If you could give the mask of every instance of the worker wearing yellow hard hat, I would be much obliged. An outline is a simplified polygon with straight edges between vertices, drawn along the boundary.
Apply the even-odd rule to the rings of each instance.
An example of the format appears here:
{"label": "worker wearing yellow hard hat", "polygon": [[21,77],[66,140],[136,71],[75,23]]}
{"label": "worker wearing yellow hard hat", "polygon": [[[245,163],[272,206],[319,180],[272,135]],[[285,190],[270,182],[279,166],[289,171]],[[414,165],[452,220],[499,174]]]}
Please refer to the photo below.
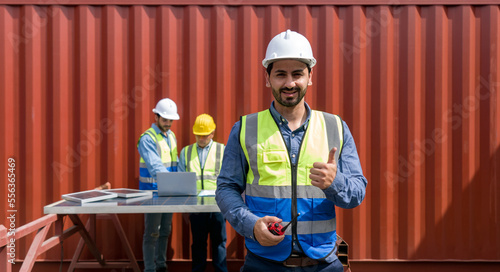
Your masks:
{"label": "worker wearing yellow hard hat", "polygon": [[[198,115],[193,126],[193,133],[196,138],[196,143],[187,146],[182,149],[180,153],[178,168],[178,172],[193,172],[197,173],[197,184],[198,190],[203,190],[214,196],[217,184],[217,179],[222,163],[223,152],[225,147],[223,144],[213,141],[216,125],[211,115],[205,114]],[[208,235],[210,235],[212,258],[212,264],[215,271],[227,271],[226,254],[226,235],[225,220],[220,212],[215,213],[196,213],[190,214],[190,218],[193,241],[191,248],[192,254],[192,271],[205,271],[207,261],[207,241]]]}

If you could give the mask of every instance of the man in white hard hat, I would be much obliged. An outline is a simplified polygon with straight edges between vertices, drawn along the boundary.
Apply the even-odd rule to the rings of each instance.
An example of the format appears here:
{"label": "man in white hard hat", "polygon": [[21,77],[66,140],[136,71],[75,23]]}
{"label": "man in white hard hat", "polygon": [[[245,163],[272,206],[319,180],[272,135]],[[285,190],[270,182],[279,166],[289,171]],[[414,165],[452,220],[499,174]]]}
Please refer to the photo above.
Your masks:
{"label": "man in white hard hat", "polygon": [[[202,114],[197,117],[193,126],[193,133],[196,138],[196,143],[190,145],[183,148],[180,153],[180,158],[178,166],[178,172],[197,172],[197,188],[200,190],[215,191],[216,187],[216,180],[221,168],[224,144],[213,141],[216,126],[214,120],[209,114]],[[210,239],[212,258],[212,264],[215,272],[227,272],[226,253],[226,242],[227,238],[226,233],[225,220],[220,212],[213,212],[209,213],[190,213],[191,230],[193,241],[191,246],[192,258],[192,272],[202,272],[206,270],[207,260],[207,240],[210,234]]]}
{"label": "man in white hard hat", "polygon": [[[154,109],[152,110],[155,115],[155,123],[140,136],[137,146],[140,156],[140,166],[139,189],[144,190],[157,190],[156,174],[159,172],[177,172],[177,143],[175,135],[170,129],[174,121],[179,119],[176,104],[170,99],[166,98],[159,101]],[[151,213],[145,215],[145,227],[143,239],[143,255],[145,272],[167,271],[166,258],[166,252],[169,236],[171,231],[172,213]]]}
{"label": "man in white hard hat", "polygon": [[[335,206],[343,208],[355,208],[364,200],[367,181],[363,174],[353,138],[346,124],[339,116],[311,109],[304,99],[307,87],[312,85],[312,69],[316,63],[309,41],[301,34],[288,30],[274,37],[269,43],[263,65],[266,69],[266,86],[270,88],[274,97],[269,109],[242,117],[233,127],[229,136],[217,185],[216,200],[224,216],[237,232],[244,236],[247,253],[242,271],[343,271],[343,267],[336,255],[336,219]],[[278,230],[290,223],[283,234]]]}

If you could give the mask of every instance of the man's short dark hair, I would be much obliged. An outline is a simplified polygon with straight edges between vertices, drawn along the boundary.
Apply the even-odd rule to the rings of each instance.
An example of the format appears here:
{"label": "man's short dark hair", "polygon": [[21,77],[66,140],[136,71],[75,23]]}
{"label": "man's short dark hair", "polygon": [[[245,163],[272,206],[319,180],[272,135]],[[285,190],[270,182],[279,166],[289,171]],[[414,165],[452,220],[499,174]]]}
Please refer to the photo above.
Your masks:
{"label": "man's short dark hair", "polygon": [[[271,63],[267,65],[269,66],[266,68],[268,74],[269,76],[272,70],[273,66],[273,64],[274,62]],[[311,68],[307,63],[306,65],[308,69],[310,75],[311,72]]]}

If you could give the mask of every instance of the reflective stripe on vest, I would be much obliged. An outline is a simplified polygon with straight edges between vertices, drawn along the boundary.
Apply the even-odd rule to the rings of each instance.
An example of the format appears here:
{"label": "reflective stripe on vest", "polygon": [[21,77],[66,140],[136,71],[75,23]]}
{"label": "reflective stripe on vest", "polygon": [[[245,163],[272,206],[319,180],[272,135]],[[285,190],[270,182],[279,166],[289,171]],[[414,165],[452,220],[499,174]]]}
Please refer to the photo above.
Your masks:
{"label": "reflective stripe on vest", "polygon": [[[146,134],[150,136],[154,141],[156,145],[157,151],[161,158],[162,164],[170,171],[176,171],[177,165],[177,144],[175,134],[172,132],[166,135],[169,139],[171,147],[168,146],[167,142],[162,134],[156,134],[154,128],[149,128],[140,136],[139,141]],[[139,177],[139,181],[143,183],[150,183],[155,184],[156,180],[152,177],[148,170],[145,161],[141,156],[139,166],[140,170]]]}
{"label": "reflective stripe on vest", "polygon": [[224,145],[220,143],[214,141],[211,146],[206,159],[203,169],[201,167],[197,149],[197,144],[196,143],[189,146],[185,149],[185,158],[186,172],[197,172],[197,189],[211,190],[215,190],[217,185],[217,178],[220,172],[222,160]]}
{"label": "reflective stripe on vest", "polygon": [[312,111],[310,121],[301,143],[297,166],[292,166],[287,149],[280,131],[269,110],[242,117],[241,122],[240,142],[248,162],[249,166],[245,196],[246,203],[252,212],[260,217],[267,215],[276,216],[284,220],[284,224],[290,221],[294,213],[300,213],[296,223],[287,229],[285,239],[276,246],[264,247],[251,239],[246,239],[247,248],[252,252],[262,257],[277,261],[282,261],[288,258],[292,249],[292,234],[296,232],[299,243],[305,254],[314,259],[323,259],[334,251],[336,236],[336,220],[334,204],[326,198],[322,190],[312,185],[309,176],[309,172],[314,162],[327,162],[330,148],[337,147],[334,161],[338,162],[341,151],[343,136],[342,121],[338,116],[317,111]]}

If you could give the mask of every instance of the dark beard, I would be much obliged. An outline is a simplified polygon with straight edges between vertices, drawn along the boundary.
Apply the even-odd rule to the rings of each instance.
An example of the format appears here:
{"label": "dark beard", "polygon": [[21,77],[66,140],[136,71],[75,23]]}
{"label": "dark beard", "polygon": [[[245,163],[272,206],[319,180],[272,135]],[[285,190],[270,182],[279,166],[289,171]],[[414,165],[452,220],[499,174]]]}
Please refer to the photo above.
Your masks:
{"label": "dark beard", "polygon": [[300,88],[296,87],[292,89],[300,95],[298,97],[296,101],[290,100],[282,100],[281,97],[281,92],[289,91],[291,89],[286,88],[282,88],[277,92],[273,90],[273,95],[276,101],[281,105],[287,107],[291,107],[295,106],[302,101],[303,97],[305,96],[306,90],[302,91]]}

